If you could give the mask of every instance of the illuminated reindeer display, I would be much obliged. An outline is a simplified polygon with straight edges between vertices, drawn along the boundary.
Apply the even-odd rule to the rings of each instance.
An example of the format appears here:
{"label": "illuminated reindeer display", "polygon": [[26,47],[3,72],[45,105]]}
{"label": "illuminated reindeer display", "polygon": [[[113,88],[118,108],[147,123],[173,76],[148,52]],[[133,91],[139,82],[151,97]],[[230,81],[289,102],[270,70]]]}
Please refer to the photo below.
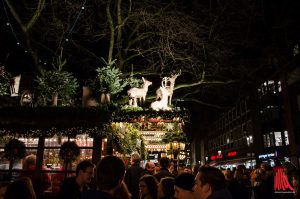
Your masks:
{"label": "illuminated reindeer display", "polygon": [[143,77],[142,78],[143,82],[143,87],[141,88],[132,88],[127,91],[129,98],[129,106],[137,107],[137,99],[139,99],[139,100],[142,105],[145,101],[149,86],[153,83],[147,80]]}
{"label": "illuminated reindeer display", "polygon": [[[171,77],[164,77],[162,80],[161,86],[167,89],[168,93],[168,104],[171,105],[172,98],[173,94],[174,87],[175,85],[175,81],[177,77],[181,75],[181,71],[180,69],[179,73],[173,74],[171,74]],[[162,93],[161,88],[160,88],[156,90],[156,100],[161,99],[162,97]]]}
{"label": "illuminated reindeer display", "polygon": [[161,90],[161,95],[162,93],[160,100],[157,100],[151,103],[150,108],[156,111],[165,110],[163,111],[168,110],[172,110],[170,109],[172,108],[168,107],[168,97],[169,93],[167,89],[167,88],[161,86],[159,89]]}

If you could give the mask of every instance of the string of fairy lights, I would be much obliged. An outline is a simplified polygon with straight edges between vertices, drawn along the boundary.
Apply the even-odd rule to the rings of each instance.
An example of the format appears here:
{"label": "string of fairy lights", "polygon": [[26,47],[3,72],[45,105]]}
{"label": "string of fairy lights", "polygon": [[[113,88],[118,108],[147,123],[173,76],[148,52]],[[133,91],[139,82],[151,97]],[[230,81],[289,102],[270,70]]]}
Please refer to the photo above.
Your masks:
{"label": "string of fairy lights", "polygon": [[[2,0],[2,5],[4,12],[6,20],[6,26],[9,27],[10,31],[15,39],[16,45],[24,50],[24,53],[28,53],[30,51],[28,51],[26,46],[22,44],[21,40],[20,40],[11,20],[10,15],[8,11],[6,3]],[[65,39],[63,39],[63,41],[60,47],[57,48],[59,48],[63,47],[69,42],[74,29],[79,21],[80,18],[86,8],[86,4],[87,0],[83,0],[85,1],[81,4],[80,9],[76,15],[75,19],[73,23],[70,27],[69,30],[66,31],[65,35]],[[46,66],[51,59],[52,62],[53,58],[48,58],[50,59],[40,60],[39,62],[44,64]]]}
{"label": "string of fairy lights", "polygon": [[[185,111],[160,112],[152,111],[144,111],[130,112],[118,111],[106,112],[100,109],[93,109],[89,110],[81,109],[62,108],[58,107],[52,108],[43,107],[31,109],[20,109],[11,107],[6,109],[2,107],[0,117],[0,123],[2,128],[0,128],[0,135],[14,135],[18,134],[27,137],[39,137],[41,136],[50,137],[54,135],[61,135],[72,136],[84,133],[92,135],[90,136],[104,135],[106,126],[115,122],[132,122],[137,123],[142,127],[154,121],[158,126],[159,122],[170,123],[184,123],[189,122],[189,112]],[[95,122],[84,121],[82,118],[95,118],[100,118],[93,121]],[[61,122],[60,118],[71,118],[67,125],[63,119]],[[16,123],[15,121],[21,120],[25,115],[28,120]],[[84,117],[80,117],[77,115],[85,115]],[[56,120],[54,116],[57,116]]]}

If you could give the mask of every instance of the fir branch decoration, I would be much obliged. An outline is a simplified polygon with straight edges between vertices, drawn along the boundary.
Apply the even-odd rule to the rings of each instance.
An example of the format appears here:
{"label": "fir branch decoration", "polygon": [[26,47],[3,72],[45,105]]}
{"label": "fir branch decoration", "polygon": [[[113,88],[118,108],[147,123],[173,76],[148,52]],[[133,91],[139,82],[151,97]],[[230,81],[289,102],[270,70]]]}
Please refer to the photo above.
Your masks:
{"label": "fir branch decoration", "polygon": [[127,82],[120,77],[122,77],[122,73],[119,69],[114,67],[113,65],[115,64],[116,60],[112,61],[110,64],[106,63],[104,59],[103,58],[103,62],[104,62],[106,66],[102,67],[98,67],[96,70],[97,74],[97,84],[99,84],[100,90],[101,92],[105,92],[109,93],[113,95],[118,93],[122,91],[127,84]]}
{"label": "fir branch decoration", "polygon": [[15,160],[24,158],[26,154],[26,149],[25,144],[17,139],[12,139],[6,144],[4,150],[5,156],[8,160],[13,161]]}
{"label": "fir branch decoration", "polygon": [[186,135],[182,132],[168,132],[163,136],[162,141],[164,143],[168,143],[173,142],[175,141],[184,143],[188,143],[188,140]]}

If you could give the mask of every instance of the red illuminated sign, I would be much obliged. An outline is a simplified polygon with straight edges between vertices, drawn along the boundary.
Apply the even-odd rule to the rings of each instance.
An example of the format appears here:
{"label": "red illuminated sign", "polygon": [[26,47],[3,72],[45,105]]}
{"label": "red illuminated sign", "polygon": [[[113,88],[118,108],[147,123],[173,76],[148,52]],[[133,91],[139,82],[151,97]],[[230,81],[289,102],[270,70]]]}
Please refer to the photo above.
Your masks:
{"label": "red illuminated sign", "polygon": [[230,157],[236,156],[237,152],[236,154],[236,151],[231,151],[233,152],[228,152],[227,156]]}
{"label": "red illuminated sign", "polygon": [[216,158],[219,159],[223,158],[222,154],[218,155],[217,154]]}

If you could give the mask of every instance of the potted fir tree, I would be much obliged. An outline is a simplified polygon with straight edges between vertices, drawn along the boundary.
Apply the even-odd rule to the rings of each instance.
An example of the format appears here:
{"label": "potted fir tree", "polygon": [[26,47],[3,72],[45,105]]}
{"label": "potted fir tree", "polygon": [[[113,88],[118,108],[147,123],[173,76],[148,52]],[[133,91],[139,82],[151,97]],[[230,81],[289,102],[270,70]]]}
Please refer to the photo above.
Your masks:
{"label": "potted fir tree", "polygon": [[62,104],[66,104],[70,102],[70,99],[75,95],[77,87],[78,87],[77,79],[73,77],[74,76],[70,73],[62,70],[62,68],[66,63],[66,59],[62,60],[62,50],[61,52],[57,59],[53,64],[55,70],[51,71],[43,71],[42,75],[37,77],[36,81],[38,85],[37,88],[44,101],[43,103],[45,104],[45,100],[49,99],[50,97],[51,101],[51,105],[53,106],[57,106],[58,102],[58,96],[62,100]]}
{"label": "potted fir tree", "polygon": [[122,91],[127,84],[126,80],[122,80],[122,73],[118,68],[114,67],[116,60],[112,61],[111,63],[107,63],[104,59],[102,59],[105,65],[104,67],[98,67],[96,70],[97,74],[96,81],[96,86],[100,91],[100,102],[103,103],[110,103],[110,99],[111,95],[114,95]]}

